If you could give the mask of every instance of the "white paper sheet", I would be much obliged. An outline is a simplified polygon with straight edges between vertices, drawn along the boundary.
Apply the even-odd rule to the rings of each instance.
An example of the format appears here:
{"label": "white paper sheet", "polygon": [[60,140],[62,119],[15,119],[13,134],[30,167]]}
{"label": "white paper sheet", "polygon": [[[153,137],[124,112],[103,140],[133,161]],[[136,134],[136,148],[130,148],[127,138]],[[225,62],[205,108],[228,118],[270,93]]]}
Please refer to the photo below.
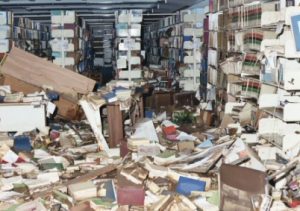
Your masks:
{"label": "white paper sheet", "polygon": [[152,120],[148,119],[144,119],[136,125],[136,129],[135,133],[130,137],[133,139],[147,139],[153,142],[158,143],[159,143],[159,140],[153,123]]}

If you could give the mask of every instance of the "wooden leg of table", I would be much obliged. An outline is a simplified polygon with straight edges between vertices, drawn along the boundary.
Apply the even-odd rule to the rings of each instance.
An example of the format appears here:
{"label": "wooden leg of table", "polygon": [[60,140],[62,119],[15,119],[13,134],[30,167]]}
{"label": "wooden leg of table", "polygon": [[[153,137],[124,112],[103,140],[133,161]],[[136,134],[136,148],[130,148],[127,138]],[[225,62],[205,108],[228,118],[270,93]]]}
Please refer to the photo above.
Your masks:
{"label": "wooden leg of table", "polygon": [[122,115],[122,111],[120,111],[120,109],[119,105],[109,105],[107,106],[108,116],[109,135],[109,146],[110,148],[117,147],[120,143],[121,140],[124,139],[123,120]]}
{"label": "wooden leg of table", "polygon": [[139,108],[139,116],[140,118],[144,118],[144,106],[143,99],[141,96],[139,103],[138,101],[139,106],[138,104]]}

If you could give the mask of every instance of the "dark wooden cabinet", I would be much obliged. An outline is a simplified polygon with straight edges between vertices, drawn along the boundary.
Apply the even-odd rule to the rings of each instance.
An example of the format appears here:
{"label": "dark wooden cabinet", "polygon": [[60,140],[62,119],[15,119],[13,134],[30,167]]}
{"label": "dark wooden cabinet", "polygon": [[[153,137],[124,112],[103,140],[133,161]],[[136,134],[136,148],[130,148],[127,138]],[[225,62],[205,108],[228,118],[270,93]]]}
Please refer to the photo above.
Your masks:
{"label": "dark wooden cabinet", "polygon": [[120,104],[117,102],[113,103],[109,103],[107,106],[108,129],[109,142],[109,146],[110,148],[119,147],[122,140],[124,140],[125,136],[124,127],[124,122],[126,118],[130,118],[133,125],[138,119],[145,117],[144,116],[144,112],[143,99],[141,96],[140,98],[132,103],[132,107],[129,112],[121,111],[120,108]]}

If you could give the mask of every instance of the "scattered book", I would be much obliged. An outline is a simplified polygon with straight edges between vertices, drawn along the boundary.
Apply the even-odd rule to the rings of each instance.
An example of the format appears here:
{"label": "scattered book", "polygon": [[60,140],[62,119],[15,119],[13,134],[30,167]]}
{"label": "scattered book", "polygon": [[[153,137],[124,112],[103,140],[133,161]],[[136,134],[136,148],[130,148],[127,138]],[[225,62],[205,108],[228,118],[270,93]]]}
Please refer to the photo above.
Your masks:
{"label": "scattered book", "polygon": [[144,139],[140,138],[142,139],[134,138],[129,138],[127,139],[127,143],[128,149],[129,149],[133,151],[137,151],[139,146],[145,145],[149,145],[150,143],[151,142],[147,139]]}
{"label": "scattered book", "polygon": [[111,93],[108,93],[103,96],[105,100],[109,103],[111,103],[117,101],[118,99],[114,92],[109,92]]}
{"label": "scattered book", "polygon": [[90,207],[96,211],[98,211],[111,210],[113,206],[113,202],[109,200],[102,198],[92,198],[94,199],[90,199]]}
{"label": "scattered book", "polygon": [[176,189],[176,193],[177,192],[183,195],[188,196],[190,195],[192,191],[205,191],[206,182],[199,180],[189,178],[180,176]]}
{"label": "scattered book", "polygon": [[94,182],[89,181],[88,182],[84,182],[80,183],[72,184],[68,186],[68,190],[69,194],[73,197],[74,200],[78,201],[95,197],[97,196],[97,187],[92,183]]}
{"label": "scattered book", "polygon": [[145,192],[142,186],[138,187],[132,187],[126,186],[128,187],[119,187],[117,190],[117,194],[118,204],[121,205],[127,205],[140,206],[144,206],[145,194]]}

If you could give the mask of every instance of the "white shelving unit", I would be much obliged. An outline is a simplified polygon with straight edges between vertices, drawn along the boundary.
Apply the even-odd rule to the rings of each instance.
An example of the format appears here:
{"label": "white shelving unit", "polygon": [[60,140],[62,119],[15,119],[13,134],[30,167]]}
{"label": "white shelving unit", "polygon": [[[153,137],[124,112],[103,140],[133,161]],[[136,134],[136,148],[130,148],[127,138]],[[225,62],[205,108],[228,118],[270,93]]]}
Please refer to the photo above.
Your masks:
{"label": "white shelving unit", "polygon": [[180,85],[182,86],[185,91],[195,91],[199,88],[200,82],[201,55],[201,45],[202,47],[201,39],[203,35],[203,29],[196,26],[198,23],[203,21],[204,17],[204,14],[193,13],[192,11],[187,11],[187,14],[183,15],[183,20],[185,24],[183,34],[185,38],[192,37],[188,40],[184,40],[183,47],[184,50],[188,55],[184,57],[184,63],[189,66],[183,72],[183,76],[180,81]]}
{"label": "white shelving unit", "polygon": [[[53,61],[54,63],[63,67],[67,67],[70,69],[74,70],[75,61],[75,57],[68,56],[69,53],[75,53],[79,46],[78,41],[78,35],[76,29],[77,29],[76,20],[76,16],[75,11],[69,11],[60,10],[56,11],[51,11],[51,35],[53,39],[50,43],[52,50],[52,54],[55,58]],[[67,24],[74,26],[72,27],[66,28]]]}
{"label": "white shelving unit", "polygon": [[9,52],[10,48],[11,48],[12,42],[13,19],[13,15],[11,12],[7,11],[0,11],[0,53],[4,53]]}
{"label": "white shelving unit", "polygon": [[[117,45],[118,51],[115,56],[116,56],[116,67],[118,74],[118,79],[127,79],[130,81],[136,79],[140,79],[142,76],[142,71],[140,67],[141,63],[140,55],[141,47],[141,39],[140,41],[141,33],[141,26],[143,11],[141,10],[124,10],[115,12],[116,20],[116,29]],[[133,68],[133,64],[139,67],[140,68]]]}

